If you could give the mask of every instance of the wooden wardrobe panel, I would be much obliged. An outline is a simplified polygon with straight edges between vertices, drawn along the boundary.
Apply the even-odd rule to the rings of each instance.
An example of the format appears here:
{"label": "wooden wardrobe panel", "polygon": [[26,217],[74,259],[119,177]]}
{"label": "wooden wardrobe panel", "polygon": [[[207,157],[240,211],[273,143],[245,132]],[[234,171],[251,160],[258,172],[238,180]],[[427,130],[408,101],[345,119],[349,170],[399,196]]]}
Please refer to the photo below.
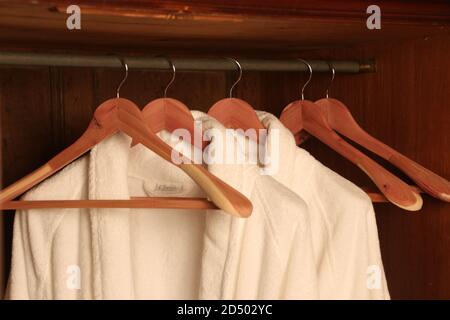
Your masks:
{"label": "wooden wardrobe panel", "polygon": [[68,31],[66,26],[67,6],[74,4],[72,0],[22,0],[22,1],[0,1],[0,44],[17,48],[35,48],[39,50],[61,50],[69,48],[73,50],[113,52],[136,51],[151,53],[182,51],[222,54],[236,52],[250,54],[296,52],[303,49],[375,42],[382,43],[389,39],[410,39],[420,36],[439,34],[449,31],[450,3],[440,0],[416,1],[395,0],[377,1],[382,13],[382,28],[373,32],[366,28],[367,8],[374,3],[370,0],[348,0],[344,1],[326,0],[305,1],[279,0],[243,0],[237,1],[197,0],[188,2],[179,0],[163,1],[85,0],[77,2],[82,11],[81,30]]}
{"label": "wooden wardrobe panel", "polygon": [[[48,160],[53,146],[52,137],[52,106],[50,94],[50,73],[48,68],[32,68],[20,69],[0,68],[0,112],[1,116],[0,129],[1,134],[2,186],[6,186]],[[2,251],[6,253],[0,256],[1,271],[0,280],[1,285],[0,296],[3,296],[3,290],[6,283],[7,274],[9,270],[13,219],[13,212],[4,210],[1,214],[3,231],[0,235],[2,239]]]}
{"label": "wooden wardrobe panel", "polygon": [[89,123],[98,104],[95,91],[96,86],[94,76],[94,71],[89,68],[58,68],[55,72],[59,73],[59,78],[57,84],[57,95],[59,96],[58,105],[58,109],[62,113],[60,123],[62,131],[60,135],[61,139],[61,149],[65,148],[75,141],[86,130]]}
{"label": "wooden wardrobe panel", "polygon": [[[48,68],[12,69],[3,68],[0,73],[1,80],[2,146],[3,168],[3,183],[7,185],[14,181],[14,176],[27,174],[30,166],[39,166],[35,164],[49,159],[52,145],[47,139],[51,136],[52,128],[51,124],[52,108],[50,94],[50,74]],[[32,153],[35,157],[29,157]]]}

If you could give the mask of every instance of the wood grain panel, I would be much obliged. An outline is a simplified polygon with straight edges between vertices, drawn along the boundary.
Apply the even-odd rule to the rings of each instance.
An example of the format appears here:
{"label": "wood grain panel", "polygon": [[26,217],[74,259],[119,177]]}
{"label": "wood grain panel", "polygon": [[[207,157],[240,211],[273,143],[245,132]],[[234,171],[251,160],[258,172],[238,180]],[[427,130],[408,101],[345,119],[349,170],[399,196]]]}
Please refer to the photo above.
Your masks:
{"label": "wood grain panel", "polygon": [[61,125],[63,129],[61,145],[63,149],[76,140],[86,129],[96,107],[97,108],[94,79],[94,70],[87,68],[63,68],[57,70],[61,75],[59,82],[60,87],[57,94],[61,97],[58,109],[62,112],[61,119]]}
{"label": "wood grain panel", "polygon": [[[52,108],[50,96],[50,74],[48,68],[36,68],[20,69],[0,68],[0,106],[1,120],[0,127],[1,135],[2,181],[3,185],[8,185],[20,177],[35,169],[50,158],[54,146],[51,139],[52,133]],[[2,238],[2,250],[9,254],[0,256],[2,268],[0,295],[2,297],[10,260],[13,212],[7,211],[2,213],[4,232],[0,234]]]}
{"label": "wood grain panel", "polygon": [[408,1],[378,1],[382,12],[382,29],[373,31],[366,28],[366,8],[373,3],[369,0],[350,0],[337,2],[332,0],[310,1],[189,1],[98,1],[92,0],[78,1],[82,14],[81,30],[68,30],[66,26],[66,9],[73,1],[31,1],[5,1],[0,4],[0,43],[4,47],[67,50],[117,52],[132,51],[151,53],[178,51],[229,54],[244,53],[261,54],[261,51],[275,53],[296,52],[302,48],[340,46],[363,43],[393,41],[450,32],[450,3],[443,1]]}

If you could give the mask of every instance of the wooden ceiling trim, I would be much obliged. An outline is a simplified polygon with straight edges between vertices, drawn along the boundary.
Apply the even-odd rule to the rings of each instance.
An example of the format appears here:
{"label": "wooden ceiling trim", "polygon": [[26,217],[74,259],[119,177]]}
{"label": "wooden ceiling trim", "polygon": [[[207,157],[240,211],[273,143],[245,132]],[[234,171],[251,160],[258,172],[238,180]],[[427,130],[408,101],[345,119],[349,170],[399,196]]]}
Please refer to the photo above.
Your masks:
{"label": "wooden ceiling trim", "polygon": [[366,15],[363,1],[348,0],[344,3],[333,1],[266,1],[261,5],[256,0],[238,1],[191,1],[187,6],[185,1],[160,1],[146,0],[118,1],[78,0],[82,13],[82,30],[67,31],[65,7],[73,1],[0,1],[0,48],[22,47],[51,48],[57,50],[61,47],[72,50],[83,47],[87,50],[118,51],[128,48],[133,51],[158,52],[184,51],[219,52],[293,52],[304,49],[345,46],[426,37],[450,32],[450,3],[438,1],[427,2],[428,6],[415,2],[406,5],[401,0],[382,2],[382,30],[367,30],[365,23]]}

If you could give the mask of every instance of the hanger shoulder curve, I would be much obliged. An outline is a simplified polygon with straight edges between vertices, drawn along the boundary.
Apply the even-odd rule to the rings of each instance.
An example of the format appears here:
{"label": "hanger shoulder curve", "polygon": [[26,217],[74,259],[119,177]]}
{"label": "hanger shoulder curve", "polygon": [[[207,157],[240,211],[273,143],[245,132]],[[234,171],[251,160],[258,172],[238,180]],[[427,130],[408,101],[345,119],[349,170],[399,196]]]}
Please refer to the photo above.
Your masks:
{"label": "hanger shoulder curve", "polygon": [[209,109],[208,114],[220,122],[226,127],[236,129],[241,129],[245,131],[249,129],[256,129],[254,130],[264,129],[264,127],[261,123],[253,107],[243,100],[235,98],[225,98],[217,102]]}
{"label": "hanger shoulder curve", "polygon": [[144,120],[151,130],[156,133],[162,130],[166,130],[172,132],[178,128],[183,128],[193,130],[194,126],[194,120],[188,107],[178,100],[170,98],[160,98],[150,102],[142,109],[142,113]]}
{"label": "hanger shoulder curve", "polygon": [[302,100],[298,100],[291,103],[285,107],[281,114],[280,119],[284,126],[290,130],[294,135],[298,135],[303,129],[303,123],[301,103],[304,101]]}
{"label": "hanger shoulder curve", "polygon": [[[202,139],[195,139],[196,136],[202,137],[202,133],[200,129],[195,126],[195,120],[192,115],[190,109],[185,104],[178,100],[171,98],[160,98],[150,102],[143,108],[142,113],[145,122],[149,127],[152,132],[157,133],[163,130],[165,130],[171,133],[178,129],[183,129],[188,131],[192,144],[199,148],[203,149],[206,144]],[[202,143],[199,145],[196,143]]]}
{"label": "hanger shoulder curve", "polygon": [[372,136],[360,127],[350,112],[347,106],[338,100],[329,98],[330,99],[321,99],[316,102],[322,109],[327,116],[328,122],[333,129],[362,146],[378,155],[388,161],[408,175],[419,187],[429,194],[441,200],[450,202],[450,182],[403,155],[397,151]]}

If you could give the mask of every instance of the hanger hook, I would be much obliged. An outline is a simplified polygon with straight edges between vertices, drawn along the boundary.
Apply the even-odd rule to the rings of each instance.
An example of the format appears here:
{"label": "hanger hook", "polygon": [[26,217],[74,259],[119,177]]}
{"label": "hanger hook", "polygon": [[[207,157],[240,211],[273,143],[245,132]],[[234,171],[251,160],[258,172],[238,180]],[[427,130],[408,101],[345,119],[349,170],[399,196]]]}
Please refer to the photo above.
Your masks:
{"label": "hanger hook", "polygon": [[330,81],[326,90],[326,97],[328,100],[329,96],[329,90],[335,78],[335,73],[336,75],[335,69],[331,62],[328,61],[327,63],[332,74],[331,77]]}
{"label": "hanger hook", "polygon": [[312,78],[312,68],[310,64],[307,61],[300,58],[297,59],[302,62],[308,67],[309,73],[309,77],[307,81],[303,86],[301,89],[301,99],[304,100],[304,93],[305,89],[308,85],[310,82]]}
{"label": "hanger hook", "polygon": [[168,61],[172,70],[172,77],[168,83],[167,84],[164,90],[164,98],[167,98],[167,92],[169,88],[174,81],[176,77],[176,68],[172,60],[165,56],[161,56],[163,57]]}
{"label": "hanger hook", "polygon": [[124,66],[125,73],[124,77],[120,83],[116,91],[116,94],[117,98],[120,98],[120,90],[122,86],[125,82],[127,80],[128,74],[128,66],[124,59],[122,57],[118,57],[122,65],[123,68]]}
{"label": "hanger hook", "polygon": [[243,71],[241,65],[237,60],[233,58],[228,58],[227,56],[226,60],[227,59],[234,62],[237,66],[239,71],[239,76],[238,78],[231,87],[229,93],[229,97],[232,98],[232,93],[234,88],[240,81],[242,77]]}

